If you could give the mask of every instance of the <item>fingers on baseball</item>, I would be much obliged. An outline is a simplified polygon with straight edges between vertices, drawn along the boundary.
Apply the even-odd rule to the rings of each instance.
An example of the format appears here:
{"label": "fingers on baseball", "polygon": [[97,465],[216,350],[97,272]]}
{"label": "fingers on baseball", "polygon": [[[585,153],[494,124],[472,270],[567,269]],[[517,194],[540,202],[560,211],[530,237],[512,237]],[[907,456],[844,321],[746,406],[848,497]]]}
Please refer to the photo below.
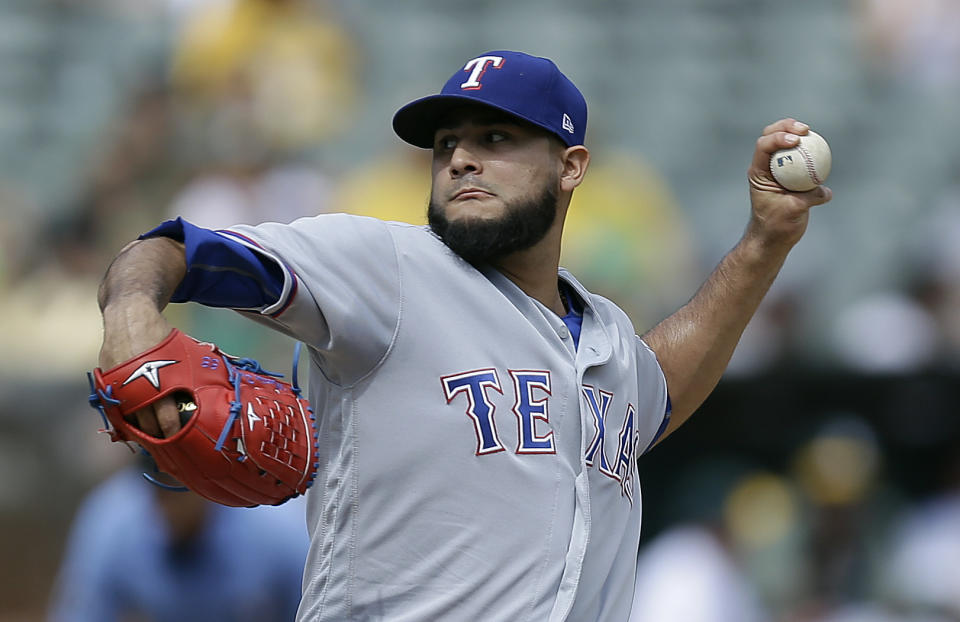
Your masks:
{"label": "fingers on baseball", "polygon": [[795,147],[799,140],[799,134],[785,131],[779,131],[770,134],[766,134],[758,138],[756,142],[756,146],[757,150],[764,159],[764,161],[768,161],[771,154],[780,149]]}
{"label": "fingers on baseball", "polygon": [[762,134],[767,135],[782,132],[796,133],[802,135],[806,134],[809,130],[808,125],[793,118],[784,118],[770,124],[764,128]]}

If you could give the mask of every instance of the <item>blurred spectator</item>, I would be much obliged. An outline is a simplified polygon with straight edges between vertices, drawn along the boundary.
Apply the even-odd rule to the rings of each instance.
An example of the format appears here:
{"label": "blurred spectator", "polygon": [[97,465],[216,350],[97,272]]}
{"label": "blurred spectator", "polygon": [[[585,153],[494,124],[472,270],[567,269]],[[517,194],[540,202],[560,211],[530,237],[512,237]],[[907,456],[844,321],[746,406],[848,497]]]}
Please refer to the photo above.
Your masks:
{"label": "blurred spectator", "polygon": [[830,413],[809,440],[799,446],[792,456],[791,473],[806,501],[805,554],[803,561],[806,579],[804,588],[791,608],[795,620],[861,619],[865,612],[880,608],[869,603],[875,596],[873,582],[878,555],[870,549],[875,538],[884,531],[893,509],[882,503],[879,487],[881,468],[881,455],[875,432],[862,418],[850,413]]}
{"label": "blurred spectator", "polygon": [[755,589],[734,560],[721,535],[706,527],[687,525],[674,528],[661,535],[644,549],[639,557],[635,592],[630,622],[764,622],[769,619],[763,614]]}
{"label": "blurred spectator", "polygon": [[944,479],[943,488],[939,494],[909,511],[903,519],[892,542],[892,551],[884,571],[884,588],[898,607],[911,613],[924,614],[950,621],[960,619],[960,454],[954,449],[943,471]]}
{"label": "blurred spectator", "polygon": [[195,13],[187,17],[175,49],[172,67],[172,83],[184,105],[197,115],[192,126],[197,135],[221,128],[220,118],[240,117],[272,152],[301,153],[348,126],[354,103],[357,62],[355,45],[323,3],[304,0],[234,0],[199,5]]}
{"label": "blurred spectator", "polygon": [[[27,210],[0,238],[17,236],[3,249],[14,257],[5,298],[6,321],[0,327],[0,344],[5,355],[0,370],[12,378],[44,377],[48,380],[81,377],[78,371],[94,366],[99,348],[101,322],[96,300],[97,287],[107,262],[127,241],[156,221],[160,201],[165,198],[180,174],[169,158],[168,134],[170,130],[168,94],[160,85],[146,84],[130,98],[129,106],[115,119],[99,152],[91,154],[86,165],[89,176],[84,190],[72,198],[66,210],[54,217]],[[37,356],[37,352],[57,352],[57,356]]]}
{"label": "blurred spectator", "polygon": [[731,546],[750,580],[771,612],[782,612],[800,599],[807,589],[808,581],[806,574],[805,556],[807,552],[804,539],[806,525],[803,505],[794,483],[779,473],[766,470],[757,470],[742,477],[729,491],[723,503],[723,520]]}
{"label": "blurred spectator", "polygon": [[960,369],[960,313],[956,313],[960,306],[960,186],[956,182],[942,189],[932,209],[916,226],[910,241],[909,255],[918,274],[917,297],[932,316],[936,323],[940,340],[940,357],[945,367],[955,370]]}
{"label": "blurred spectator", "polygon": [[891,290],[874,294],[858,300],[839,314],[832,328],[832,340],[840,363],[852,369],[867,373],[911,373],[925,370],[933,365],[937,357],[940,338],[934,318],[910,292]]}
{"label": "blurred spectator", "polygon": [[289,222],[301,217],[319,214],[330,209],[330,182],[313,167],[297,164],[286,164],[263,168],[227,168],[211,169],[188,183],[172,201],[168,214],[172,218],[180,216],[199,226],[216,229],[238,224],[252,224],[266,221]]}
{"label": "blurred spectator", "polygon": [[729,495],[742,483],[749,472],[745,466],[728,460],[705,459],[675,475],[675,496],[661,511],[675,520],[677,525],[662,533],[649,543],[641,542],[630,622],[766,622],[769,618],[760,599],[760,593],[742,566],[737,542],[725,507],[729,502]]}
{"label": "blurred spectator", "polygon": [[52,222],[48,228],[54,245],[62,242],[84,246],[99,259],[91,271],[98,279],[102,274],[103,266],[120,247],[156,220],[163,205],[182,182],[188,170],[174,156],[175,123],[170,93],[166,87],[158,82],[147,81],[131,93],[129,103],[113,121],[103,139],[103,146],[89,158],[89,178],[83,192],[77,195],[67,214]]}
{"label": "blurred spectator", "polygon": [[860,0],[861,22],[864,26],[870,61],[893,72],[899,78],[912,84],[940,89],[960,85],[960,4],[953,0]]}
{"label": "blurred spectator", "polygon": [[[170,198],[165,216],[172,218],[180,216],[203,227],[222,228],[237,224],[271,221],[287,222],[331,210],[332,185],[322,162],[327,159],[323,151],[329,140],[350,126],[355,106],[358,61],[355,45],[325,2],[305,0],[209,0],[186,7],[171,61],[171,84],[174,96],[173,113],[177,136],[176,152],[191,169],[188,180]],[[248,330],[239,318],[192,307],[172,311],[180,328],[219,344],[224,349],[259,358],[279,359],[280,342],[267,332]]]}
{"label": "blurred spectator", "polygon": [[301,500],[294,500],[276,508],[230,508],[211,503],[192,493],[169,491],[145,482],[138,470],[129,467],[110,478],[87,497],[75,517],[49,614],[52,622],[104,622],[145,619],[154,622],[240,622],[288,622],[294,619],[299,602],[303,567],[308,544]]}

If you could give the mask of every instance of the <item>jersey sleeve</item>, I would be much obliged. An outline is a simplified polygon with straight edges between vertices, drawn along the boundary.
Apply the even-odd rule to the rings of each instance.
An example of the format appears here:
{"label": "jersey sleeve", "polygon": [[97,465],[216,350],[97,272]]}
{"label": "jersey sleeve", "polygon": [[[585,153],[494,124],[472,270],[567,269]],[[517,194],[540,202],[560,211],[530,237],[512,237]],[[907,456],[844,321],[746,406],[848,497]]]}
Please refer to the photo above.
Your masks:
{"label": "jersey sleeve", "polygon": [[187,270],[186,275],[172,295],[171,302],[196,302],[209,306],[259,312],[268,315],[279,313],[281,303],[290,297],[290,289],[295,282],[281,260],[243,237],[229,231],[214,231],[198,227],[180,218],[163,223],[154,229],[140,236],[141,239],[160,236],[170,237],[184,244]]}
{"label": "jersey sleeve", "polygon": [[331,381],[346,385],[371,371],[385,355],[393,339],[400,313],[399,269],[395,248],[387,223],[374,219],[342,214],[325,214],[287,224],[269,223],[254,226],[240,225],[216,232],[198,227],[180,219],[167,222],[140,237],[166,236],[184,242],[188,272],[173,295],[172,302],[192,301],[215,307],[225,307],[252,314],[251,317],[311,346],[319,357],[318,362]]}
{"label": "jersey sleeve", "polygon": [[665,376],[653,350],[638,336],[636,340],[638,361],[638,379],[640,386],[640,395],[648,396],[647,404],[650,409],[640,417],[637,430],[640,436],[638,446],[641,455],[649,450],[665,432],[669,424],[672,408],[667,388]]}
{"label": "jersey sleeve", "polygon": [[358,380],[376,367],[392,345],[400,319],[401,289],[397,253],[389,224],[376,219],[344,214],[323,214],[313,217],[300,219],[289,224],[269,223],[253,226],[243,225],[232,227],[224,233],[241,238],[267,256],[276,257],[282,267],[283,285],[273,287],[282,294],[268,306],[260,309],[259,319],[312,346],[321,358],[318,362],[330,381],[343,385]]}

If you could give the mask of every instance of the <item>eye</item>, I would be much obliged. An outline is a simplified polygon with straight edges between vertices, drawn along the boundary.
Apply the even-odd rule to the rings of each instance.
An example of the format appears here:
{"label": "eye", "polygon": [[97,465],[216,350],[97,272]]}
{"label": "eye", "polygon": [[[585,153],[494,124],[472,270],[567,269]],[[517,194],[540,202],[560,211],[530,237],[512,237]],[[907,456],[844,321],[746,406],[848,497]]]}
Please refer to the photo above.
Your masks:
{"label": "eye", "polygon": [[487,133],[487,141],[492,143],[496,143],[505,141],[508,139],[508,135],[501,131],[491,131]]}
{"label": "eye", "polygon": [[436,149],[441,150],[451,150],[456,146],[457,142],[454,136],[444,136],[439,138],[436,142]]}

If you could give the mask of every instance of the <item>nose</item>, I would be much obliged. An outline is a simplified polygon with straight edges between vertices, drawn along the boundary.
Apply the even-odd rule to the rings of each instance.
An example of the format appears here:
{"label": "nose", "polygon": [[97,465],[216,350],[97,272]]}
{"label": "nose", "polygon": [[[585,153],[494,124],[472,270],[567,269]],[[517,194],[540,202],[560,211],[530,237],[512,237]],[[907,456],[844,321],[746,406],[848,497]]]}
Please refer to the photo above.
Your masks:
{"label": "nose", "polygon": [[476,174],[482,172],[482,167],[479,159],[473,150],[467,145],[461,142],[455,148],[451,156],[450,165],[450,173],[453,178],[458,178],[470,174]]}

